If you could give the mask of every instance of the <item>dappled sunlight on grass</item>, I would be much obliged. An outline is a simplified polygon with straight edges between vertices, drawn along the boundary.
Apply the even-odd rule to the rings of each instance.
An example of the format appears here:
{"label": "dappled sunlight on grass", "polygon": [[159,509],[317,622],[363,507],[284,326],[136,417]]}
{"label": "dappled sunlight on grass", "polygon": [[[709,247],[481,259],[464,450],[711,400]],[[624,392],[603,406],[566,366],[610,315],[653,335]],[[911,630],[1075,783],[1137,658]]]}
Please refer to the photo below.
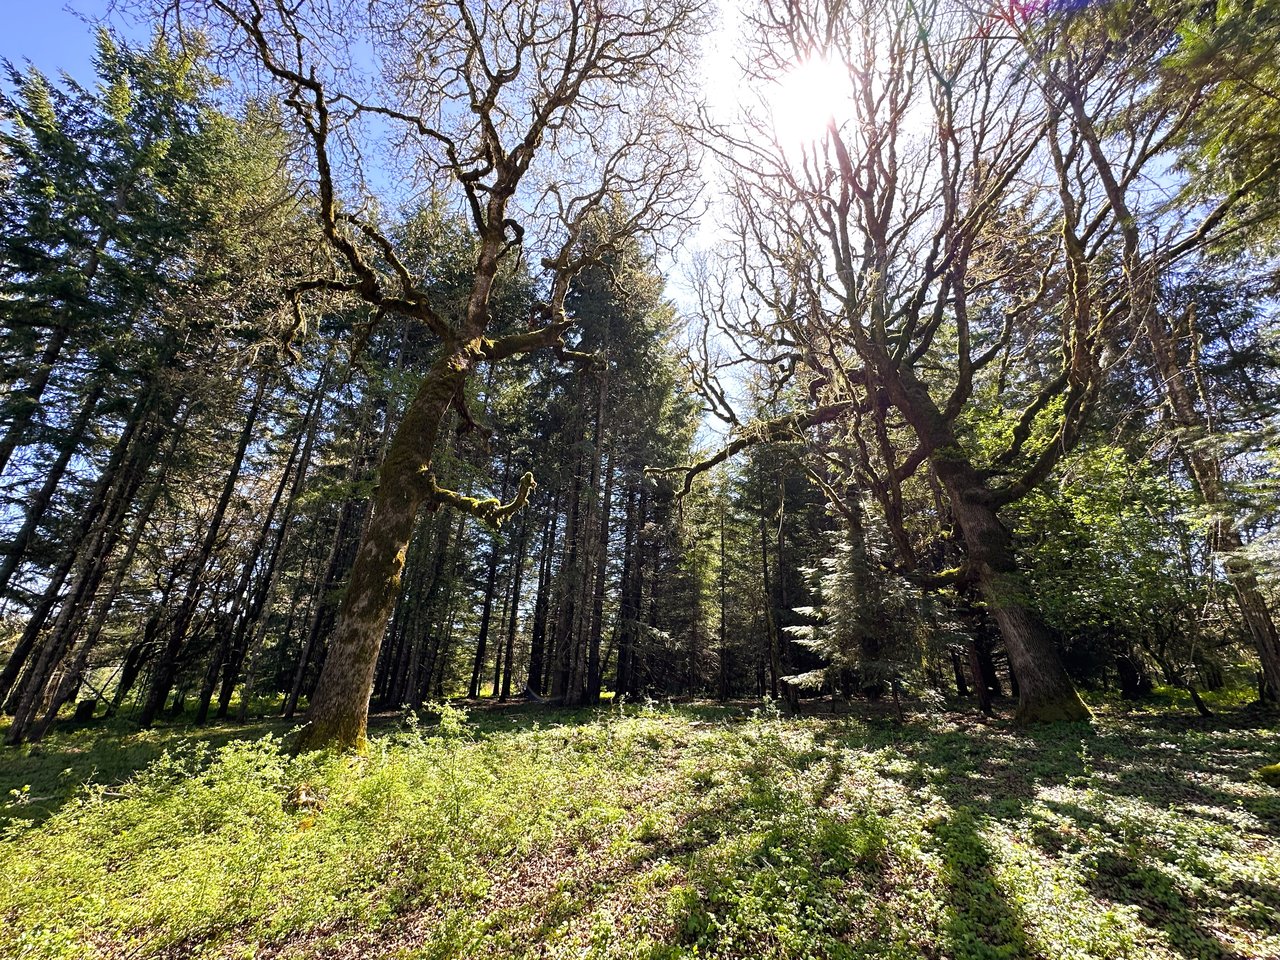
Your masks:
{"label": "dappled sunlight on grass", "polygon": [[[788,718],[746,708],[650,706],[568,714],[533,710],[481,712],[375,737],[369,758],[286,757],[275,740],[188,748],[156,762],[132,782],[67,800],[45,822],[14,826],[2,847],[1,949],[37,957],[108,956],[126,949],[221,956],[587,957],[1002,958],[1280,957],[1280,843],[1276,842],[1280,794],[1254,774],[1271,754],[1275,730],[1251,721],[1240,728],[1228,716],[1191,726],[1138,714],[1026,732],[945,712],[901,725],[843,717]],[[42,763],[92,745],[74,737],[50,743]]]}

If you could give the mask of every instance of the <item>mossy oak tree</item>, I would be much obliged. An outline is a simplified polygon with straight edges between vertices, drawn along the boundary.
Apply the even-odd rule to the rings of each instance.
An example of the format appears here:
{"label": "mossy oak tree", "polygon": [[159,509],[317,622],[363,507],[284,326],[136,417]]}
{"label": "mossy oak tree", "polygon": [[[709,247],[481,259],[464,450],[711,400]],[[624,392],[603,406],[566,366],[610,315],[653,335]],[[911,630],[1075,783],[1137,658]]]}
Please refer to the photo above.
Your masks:
{"label": "mossy oak tree", "polygon": [[[534,479],[526,475],[511,503],[471,498],[438,485],[431,458],[443,420],[452,408],[471,425],[463,387],[477,367],[543,348],[563,350],[572,322],[563,304],[576,274],[628,237],[660,235],[681,223],[689,208],[695,163],[678,115],[689,101],[684,85],[704,17],[702,0],[619,2],[592,0],[487,3],[375,0],[371,3],[320,2],[288,5],[262,0],[177,1],[170,9],[224,38],[233,54],[292,108],[312,174],[331,269],[294,289],[300,303],[308,294],[354,297],[381,315],[396,314],[422,323],[438,338],[439,348],[400,421],[378,473],[376,491],[299,746],[361,748],[378,653],[395,600],[414,524],[420,510],[451,505],[495,527],[523,506]],[[393,234],[380,228],[375,206],[362,184],[360,157],[375,153],[407,164],[398,169],[410,187],[448,194],[467,214],[473,234],[474,270],[470,290],[456,316],[428,293],[430,278],[420,276]],[[545,294],[524,332],[489,338],[491,292],[504,265],[528,254],[541,259]]]}
{"label": "mossy oak tree", "polygon": [[[730,177],[736,235],[702,275],[707,319],[731,347],[725,360],[703,350],[699,380],[709,401],[735,432],[723,454],[687,469],[688,478],[750,443],[806,436],[818,480],[842,513],[866,496],[883,514],[902,573],[925,587],[976,587],[1002,634],[1019,692],[1018,718],[1022,722],[1087,719],[1090,715],[1062,664],[1055,640],[1019,567],[1010,508],[1045,479],[1078,443],[1110,369],[1150,323],[1158,277],[1212,242],[1242,190],[1227,192],[1206,209],[1172,210],[1145,185],[1167,172],[1172,141],[1203,101],[1153,99],[1137,65],[1159,55],[1175,24],[1144,13],[1117,33],[1107,11],[994,13],[949,2],[802,5],[764,0],[746,18],[752,52],[745,81],[761,98],[734,120],[707,126],[706,135]],[[832,91],[826,128],[806,140],[784,141],[773,89],[792,66],[818,58],[840,66],[848,87]],[[724,365],[749,361],[771,371],[776,395],[790,400],[796,412],[768,422],[738,423],[719,378]],[[938,523],[904,507],[932,487]]]}

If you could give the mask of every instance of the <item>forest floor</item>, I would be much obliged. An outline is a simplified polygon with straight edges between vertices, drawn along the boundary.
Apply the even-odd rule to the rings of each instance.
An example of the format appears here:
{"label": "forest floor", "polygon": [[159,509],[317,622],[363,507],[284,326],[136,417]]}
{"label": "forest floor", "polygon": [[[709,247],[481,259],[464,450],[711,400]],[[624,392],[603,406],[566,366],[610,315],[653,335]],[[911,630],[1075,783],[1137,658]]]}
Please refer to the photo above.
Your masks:
{"label": "forest floor", "polygon": [[767,707],[740,705],[632,706],[570,713],[531,707],[434,713],[421,724],[390,718],[374,733],[368,757],[290,756],[281,750],[282,720],[250,728],[170,729],[139,733],[105,725],[61,732],[38,747],[0,752],[0,823],[0,957],[447,958],[451,957],[756,958],[1280,957],[1280,790],[1259,780],[1257,769],[1280,759],[1276,718],[1237,708],[1205,721],[1180,713],[1100,708],[1097,723],[1017,731],[1005,719],[982,725],[968,712],[909,714],[904,723],[853,715],[783,718]]}

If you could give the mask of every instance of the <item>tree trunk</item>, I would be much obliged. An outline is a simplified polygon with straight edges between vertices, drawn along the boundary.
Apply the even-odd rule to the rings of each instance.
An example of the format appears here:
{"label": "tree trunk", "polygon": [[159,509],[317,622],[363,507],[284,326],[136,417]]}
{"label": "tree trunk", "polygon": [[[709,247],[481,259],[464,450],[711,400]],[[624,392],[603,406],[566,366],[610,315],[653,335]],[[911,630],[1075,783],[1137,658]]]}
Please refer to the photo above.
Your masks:
{"label": "tree trunk", "polygon": [[[39,741],[54,721],[60,709],[74,694],[91,652],[97,645],[125,578],[132,567],[133,560],[162,491],[175,453],[186,432],[186,424],[193,406],[187,405],[183,414],[169,433],[157,472],[132,523],[133,529],[105,595],[96,601],[89,627],[77,653],[75,664],[67,673],[45,706],[44,716],[31,727],[27,739],[32,742]],[[68,651],[74,643],[74,638],[84,621],[83,605],[78,605],[65,628],[68,632]],[[49,642],[57,642],[52,635]]]}
{"label": "tree trunk", "polygon": [[953,646],[949,652],[957,693],[960,698],[968,698],[968,690],[961,660],[959,654]]}
{"label": "tree trunk", "polygon": [[1010,535],[993,508],[984,501],[984,491],[977,482],[963,482],[972,469],[952,461],[935,465],[951,499],[953,514],[961,530],[978,585],[1004,638],[1012,670],[1019,680],[1019,701],[1015,719],[1020,723],[1088,720],[1091,716],[1062,665],[1052,633],[1036,611],[1028,587],[1017,566]]}
{"label": "tree trunk", "polygon": [[633,480],[627,485],[623,557],[618,616],[616,629],[617,635],[618,661],[615,677],[615,697],[620,700],[628,697],[633,692],[631,687],[635,624],[638,614],[638,607],[633,592],[637,562],[638,531],[636,514],[637,510],[637,483]]}
{"label": "tree trunk", "polygon": [[[242,636],[249,636],[247,642],[239,641],[222,679],[216,715],[220,720],[228,715],[231,700],[244,664],[248,660],[248,669],[244,671],[245,683],[238,719],[242,722],[247,718],[248,707],[254,691],[257,663],[264,640],[280,572],[279,560],[288,537],[296,505],[310,467],[313,447],[319,421],[320,406],[327,390],[331,357],[322,368],[299,434],[303,439],[301,450],[295,445],[289,457],[293,467],[288,496],[272,544],[261,586],[257,591],[239,628]],[[286,464],[285,476],[291,472]]]}
{"label": "tree trunk", "polygon": [[760,489],[759,512],[760,554],[767,647],[767,661],[770,697],[776,700],[779,695],[779,677],[780,671],[778,633],[774,609],[769,565],[768,528],[764,496],[763,468],[761,467],[759,478]]}
{"label": "tree trunk", "polygon": [[397,429],[386,458],[379,471],[372,513],[359,547],[339,615],[337,630],[331,641],[305,727],[298,740],[298,749],[331,747],[364,749],[369,703],[378,652],[398,590],[406,552],[419,511],[429,494],[428,477],[439,429],[446,412],[462,385],[473,358],[467,349],[443,350],[423,381]]}
{"label": "tree trunk", "polygon": [[559,519],[559,497],[557,496],[549,515],[543,536],[539,564],[539,575],[531,635],[530,655],[527,688],[540,697],[545,691],[543,680],[547,628],[552,580],[552,561],[555,551]]}
{"label": "tree trunk", "polygon": [[[87,537],[72,552],[76,559],[76,572],[56,618],[35,659],[23,676],[14,710],[14,718],[5,742],[19,744],[33,725],[46,693],[47,684],[71,648],[84,608],[97,591],[107,570],[110,556],[122,531],[123,521],[150,465],[155,452],[154,430],[150,430],[133,448],[127,462]],[[43,623],[34,617],[29,622],[23,640],[32,633],[34,623]]]}
{"label": "tree trunk", "polygon": [[577,602],[581,580],[581,572],[579,559],[582,536],[582,456],[575,466],[570,498],[570,509],[565,531],[565,556],[559,572],[559,591],[561,595],[554,624],[551,693],[553,697],[564,697],[567,702],[572,695],[570,691],[578,610]]}
{"label": "tree trunk", "polygon": [[[306,465],[298,455],[309,455],[313,420],[319,394],[323,391],[325,375],[322,371],[303,420],[299,425],[263,523],[252,547],[244,561],[234,593],[235,612],[230,630],[225,631],[201,693],[196,722],[205,722],[215,688],[218,684],[218,673],[222,673],[217,718],[226,717],[238,674],[246,652],[246,638],[274,584],[278,552],[291,518],[293,501],[298,489],[297,478],[305,472]],[[265,568],[258,574],[258,586],[254,589],[254,575],[265,550],[268,554]],[[283,501],[285,509],[274,538],[272,532]],[[290,491],[289,501],[284,501],[286,490]]]}
{"label": "tree trunk", "polygon": [[[499,546],[497,538],[493,538],[490,543],[483,606],[472,673],[468,690],[468,696],[473,699],[479,696],[480,677],[484,669],[487,649],[487,642],[492,613],[497,574]],[[501,486],[502,494],[501,499],[506,502],[510,460],[509,455],[504,460],[503,474]]]}
{"label": "tree trunk", "polygon": [[601,666],[600,659],[603,624],[603,613],[606,588],[610,526],[614,478],[613,462],[611,453],[606,462],[605,487],[599,507],[599,536],[594,576],[594,594],[590,622],[587,657],[586,704],[599,703],[601,688]]}
{"label": "tree trunk", "polygon": [[178,610],[175,614],[168,642],[162,650],[154,670],[151,689],[138,721],[145,728],[153,723],[164,703],[177,675],[178,662],[203,589],[206,572],[221,533],[223,521],[238,482],[246,453],[252,438],[270,377],[265,370],[258,374],[256,389],[239,435],[234,455],[204,536]]}
{"label": "tree trunk", "polygon": [[[440,616],[435,625],[434,633],[439,639],[431,661],[431,668],[427,673],[428,682],[414,686],[410,706],[415,710],[421,707],[424,696],[428,694],[437,699],[443,699],[449,672],[456,622],[455,609],[457,586],[461,579],[463,566],[468,546],[466,539],[467,514],[460,512],[452,536],[452,555],[442,554],[442,560],[448,560],[448,572],[442,566],[432,586],[437,593],[443,583],[444,594],[440,609]],[[451,541],[446,537],[446,545]]]}
{"label": "tree trunk", "polygon": [[26,622],[23,633],[0,674],[0,696],[6,697],[4,709],[11,714],[16,708],[17,690],[14,685],[32,652],[49,617],[56,606],[63,586],[74,568],[100,519],[103,511],[107,509],[122,473],[129,467],[130,459],[136,456],[135,442],[149,416],[155,396],[154,389],[146,389],[134,404],[128,420],[115,443],[107,463],[98,477],[89,500],[69,541],[73,546],[64,552],[56,568],[49,574],[40,600]]}
{"label": "tree trunk", "polygon": [[77,451],[106,386],[100,380],[85,399],[75,420],[60,445],[57,458],[50,468],[40,489],[28,504],[23,524],[9,546],[3,563],[0,567],[0,599],[4,595],[13,576],[19,567],[75,452]]}
{"label": "tree trunk", "polygon": [[64,318],[54,329],[29,382],[22,390],[16,392],[22,399],[13,421],[0,440],[0,476],[4,472],[14,451],[23,444],[23,436],[30,422],[32,414],[40,405],[40,400],[67,339],[71,321]]}
{"label": "tree trunk", "polygon": [[727,611],[726,592],[727,574],[725,524],[726,504],[723,494],[720,499],[719,532],[719,623],[718,627],[719,641],[718,699],[722,702],[727,701],[729,692],[729,653],[727,643]]}
{"label": "tree trunk", "polygon": [[985,716],[989,717],[993,715],[991,685],[992,678],[979,648],[979,644],[977,638],[971,638],[968,645],[968,650],[970,669],[974,679],[974,685],[980,711]]}
{"label": "tree trunk", "polygon": [[[1202,504],[1223,512],[1213,538],[1213,547],[1223,555],[1227,577],[1236,593],[1244,624],[1258,654],[1269,699],[1280,699],[1280,635],[1250,564],[1240,554],[1243,541],[1232,506],[1228,500],[1221,461],[1203,449],[1183,444],[1180,449]],[[1210,432],[1211,423],[1208,414],[1198,406],[1176,346],[1166,329],[1164,316],[1154,308],[1148,312],[1145,329],[1156,369],[1151,381],[1163,396],[1177,426],[1185,431]]]}
{"label": "tree trunk", "polygon": [[863,695],[872,701],[880,700],[886,689],[886,673],[882,664],[882,633],[885,621],[876,580],[871,570],[870,557],[866,542],[863,508],[856,491],[851,491],[846,497],[846,512],[849,552],[848,570],[851,591],[857,602],[856,623],[860,685]]}
{"label": "tree trunk", "polygon": [[113,717],[118,711],[124,700],[133,687],[145,661],[156,632],[157,617],[154,613],[144,626],[142,638],[129,648],[121,665],[119,679],[111,700],[106,711],[106,717]]}
{"label": "tree trunk", "polygon": [[529,522],[527,516],[522,524],[514,565],[510,575],[513,579],[509,617],[506,636],[505,665],[501,684],[500,701],[509,700],[511,688],[511,679],[514,672],[514,659],[515,641],[518,625],[522,582],[528,538]]}

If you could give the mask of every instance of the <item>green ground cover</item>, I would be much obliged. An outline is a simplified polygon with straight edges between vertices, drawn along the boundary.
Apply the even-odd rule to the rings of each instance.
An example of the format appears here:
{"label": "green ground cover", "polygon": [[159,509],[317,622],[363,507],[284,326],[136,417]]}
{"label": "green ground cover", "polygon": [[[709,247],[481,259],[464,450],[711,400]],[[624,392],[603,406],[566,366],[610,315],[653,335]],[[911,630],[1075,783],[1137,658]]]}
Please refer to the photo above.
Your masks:
{"label": "green ground cover", "polygon": [[566,713],[520,708],[383,725],[364,759],[320,754],[293,758],[280,748],[285,725],[142,733],[96,726],[59,734],[41,747],[0,753],[0,785],[8,794],[0,856],[0,957],[564,957],[1017,958],[1280,957],[1280,794],[1258,771],[1280,759],[1274,720],[1240,709],[1205,721],[1179,714],[1101,710],[1098,722],[1025,731],[951,712],[909,717],[905,724],[843,716],[788,718],[748,706],[648,707]]}

